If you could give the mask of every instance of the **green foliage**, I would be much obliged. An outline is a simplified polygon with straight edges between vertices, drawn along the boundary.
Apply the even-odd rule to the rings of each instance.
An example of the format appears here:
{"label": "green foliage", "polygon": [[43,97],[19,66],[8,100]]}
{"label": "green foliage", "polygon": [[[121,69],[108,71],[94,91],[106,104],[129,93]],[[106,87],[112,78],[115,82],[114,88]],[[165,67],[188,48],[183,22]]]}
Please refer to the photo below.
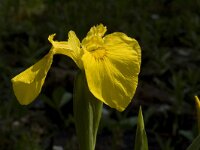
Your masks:
{"label": "green foliage", "polygon": [[192,143],[186,150],[200,150],[200,135],[198,136],[194,139]]}
{"label": "green foliage", "polygon": [[[27,107],[20,106],[13,95],[10,79],[17,74],[34,63],[45,54],[49,50],[50,46],[47,40],[48,35],[52,33],[57,33],[56,39],[61,40],[66,40],[68,30],[75,30],[79,37],[84,37],[88,30],[93,25],[101,23],[106,24],[109,33],[117,31],[121,31],[138,40],[142,48],[142,63],[138,89],[133,102],[127,110],[120,114],[106,107],[101,125],[100,135],[103,139],[107,139],[108,144],[103,149],[108,145],[114,145],[113,139],[117,144],[113,149],[133,149],[133,142],[125,142],[133,138],[128,133],[134,130],[136,123],[136,108],[142,104],[147,129],[150,149],[159,149],[163,150],[165,146],[170,150],[177,149],[186,149],[192,138],[196,136],[195,127],[193,95],[200,95],[200,71],[198,66],[200,58],[200,31],[199,27],[200,17],[200,2],[196,0],[178,0],[174,1],[166,0],[153,1],[143,0],[115,0],[111,1],[103,0],[99,1],[95,0],[82,1],[78,0],[59,1],[51,0],[1,0],[0,5],[0,97],[0,149],[6,149],[5,145],[10,145],[6,148],[10,150],[14,149],[15,143],[26,143],[25,139],[31,142],[41,145],[46,145],[40,141],[46,141],[48,146],[52,142],[55,146],[57,139],[57,134],[60,135],[59,131],[55,132],[47,132],[55,128],[61,130],[64,119],[68,139],[74,136],[74,130],[70,123],[73,122],[71,97],[74,73],[77,69],[72,61],[61,56],[55,56],[55,60],[53,66],[45,82],[45,86],[42,93],[37,101]],[[41,118],[34,122],[38,125],[41,120],[46,120],[47,123],[42,124],[45,130],[48,134],[38,139],[28,140],[30,136],[32,137],[31,125],[34,121],[28,117],[29,125],[24,124],[20,124],[22,130],[13,130],[12,126],[14,122],[20,120],[29,114],[41,112],[36,118]],[[76,139],[68,140],[68,145],[76,145]],[[28,126],[24,137],[16,138]],[[97,147],[102,145],[101,140],[97,143]],[[159,140],[155,137],[159,134]],[[61,134],[64,139],[66,138]]]}
{"label": "green foliage", "polygon": [[74,112],[76,131],[77,135],[79,144],[79,149],[84,150],[95,150],[96,142],[96,138],[100,120],[101,118],[103,102],[100,101],[93,96],[88,87],[86,79],[85,72],[81,71],[79,71],[76,77],[74,91],[74,97],[73,102]]}
{"label": "green foliage", "polygon": [[142,112],[142,110],[141,105],[139,111],[138,116],[137,127],[135,141],[135,150],[148,150],[148,142],[146,133],[144,123]]}
{"label": "green foliage", "polygon": [[45,102],[47,104],[51,107],[56,110],[59,110],[66,104],[71,100],[72,96],[72,94],[68,92],[62,87],[59,87],[59,86],[55,88],[52,94],[52,100],[47,98],[48,97],[44,97],[42,98]]}
{"label": "green foliage", "polygon": [[171,139],[165,140],[163,140],[160,136],[156,136],[157,142],[158,140],[158,145],[160,146],[162,150],[173,150],[175,149],[171,146],[172,140]]}

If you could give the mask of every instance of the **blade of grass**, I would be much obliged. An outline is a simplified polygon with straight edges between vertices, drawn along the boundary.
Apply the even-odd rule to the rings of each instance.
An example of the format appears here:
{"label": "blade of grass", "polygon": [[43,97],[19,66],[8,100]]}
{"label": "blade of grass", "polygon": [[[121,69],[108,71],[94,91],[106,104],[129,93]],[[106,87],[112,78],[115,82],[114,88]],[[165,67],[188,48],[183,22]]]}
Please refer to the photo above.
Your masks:
{"label": "blade of grass", "polygon": [[135,146],[134,150],[148,150],[148,142],[145,129],[144,124],[143,116],[142,114],[142,110],[141,105],[139,111],[138,116],[137,127],[135,141]]}
{"label": "blade of grass", "polygon": [[200,135],[198,135],[193,141],[192,144],[185,150],[200,150]]}

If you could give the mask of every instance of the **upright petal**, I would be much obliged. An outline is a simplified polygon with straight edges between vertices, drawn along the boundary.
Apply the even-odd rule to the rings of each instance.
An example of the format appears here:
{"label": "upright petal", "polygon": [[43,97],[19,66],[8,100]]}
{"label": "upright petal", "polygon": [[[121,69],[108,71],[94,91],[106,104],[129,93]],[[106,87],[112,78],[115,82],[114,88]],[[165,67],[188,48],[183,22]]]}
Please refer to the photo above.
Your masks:
{"label": "upright petal", "polygon": [[35,64],[24,71],[18,75],[11,79],[13,87],[13,88],[15,95],[17,98],[20,104],[25,105],[29,104],[30,103],[38,96],[41,91],[43,85],[47,74],[49,70],[52,63],[53,58],[53,54],[51,50],[50,52],[39,61]]}
{"label": "upright petal", "polygon": [[[135,39],[132,40],[124,34],[118,33],[114,33],[105,37],[104,40],[105,56],[103,56],[101,52],[100,54],[98,49],[98,53],[92,52],[88,52],[84,54],[82,58],[87,80],[89,88],[92,94],[100,100],[111,107],[116,109],[122,111],[127,107],[131,100],[135,92],[138,82],[138,76],[140,69],[140,62],[141,56],[139,46]],[[95,55],[101,54],[99,58]],[[136,50],[135,48],[139,48]]]}
{"label": "upright petal", "polygon": [[82,45],[83,49],[86,49],[87,51],[91,51],[98,48],[99,47],[103,44],[103,40],[102,38],[104,35],[107,29],[106,28],[106,27],[101,24],[97,26],[93,26],[87,34],[87,35],[82,41]]}
{"label": "upright petal", "polygon": [[105,33],[107,30],[106,26],[103,25],[103,24],[99,24],[101,25],[93,26],[87,34],[87,37],[92,36],[98,36],[103,37]]}
{"label": "upright petal", "polygon": [[83,53],[82,49],[80,49],[80,42],[76,35],[73,31],[70,31],[68,34],[69,39],[67,40],[69,41],[54,41],[53,39],[55,35],[55,34],[50,35],[48,39],[51,42],[53,51],[56,54],[60,54],[65,55],[73,59],[73,60],[81,70],[82,66],[82,62],[80,61],[81,59],[81,57]]}

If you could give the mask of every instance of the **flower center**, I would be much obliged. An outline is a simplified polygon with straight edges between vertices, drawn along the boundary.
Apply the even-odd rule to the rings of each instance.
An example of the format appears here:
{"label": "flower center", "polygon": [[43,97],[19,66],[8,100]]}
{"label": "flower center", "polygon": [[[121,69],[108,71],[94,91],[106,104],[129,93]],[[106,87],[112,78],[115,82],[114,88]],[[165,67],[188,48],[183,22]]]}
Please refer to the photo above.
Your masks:
{"label": "flower center", "polygon": [[88,41],[84,43],[84,46],[86,49],[88,51],[93,55],[95,59],[103,59],[106,54],[106,50],[103,46],[104,41],[103,40],[101,37],[97,36],[95,36],[91,37],[91,38],[87,40]]}
{"label": "flower center", "polygon": [[100,47],[92,51],[91,52],[91,53],[95,59],[103,59],[104,57],[105,55],[106,57],[106,49],[102,47]]}

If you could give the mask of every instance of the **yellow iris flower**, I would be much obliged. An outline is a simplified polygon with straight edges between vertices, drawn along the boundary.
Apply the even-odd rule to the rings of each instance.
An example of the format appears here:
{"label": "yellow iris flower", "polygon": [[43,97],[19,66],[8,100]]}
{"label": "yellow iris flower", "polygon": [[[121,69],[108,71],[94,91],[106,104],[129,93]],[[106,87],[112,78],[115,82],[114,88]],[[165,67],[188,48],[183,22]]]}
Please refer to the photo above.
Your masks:
{"label": "yellow iris flower", "polygon": [[12,81],[14,92],[20,104],[26,105],[32,102],[40,93],[46,77],[52,63],[54,53],[55,54],[61,54],[71,57],[76,64],[79,68],[85,72],[86,77],[89,89],[94,96],[101,101],[109,106],[118,110],[123,111],[131,101],[136,89],[138,82],[138,75],[140,70],[141,58],[141,51],[140,47],[138,43],[135,39],[129,37],[123,33],[117,32],[104,36],[106,31],[106,27],[101,24],[100,25],[92,27],[80,44],[80,42],[75,33],[76,32],[70,31],[68,34],[68,41],[53,41],[55,34],[49,36],[48,40],[52,43],[52,47],[48,54],[35,64],[23,72],[13,78]]}

